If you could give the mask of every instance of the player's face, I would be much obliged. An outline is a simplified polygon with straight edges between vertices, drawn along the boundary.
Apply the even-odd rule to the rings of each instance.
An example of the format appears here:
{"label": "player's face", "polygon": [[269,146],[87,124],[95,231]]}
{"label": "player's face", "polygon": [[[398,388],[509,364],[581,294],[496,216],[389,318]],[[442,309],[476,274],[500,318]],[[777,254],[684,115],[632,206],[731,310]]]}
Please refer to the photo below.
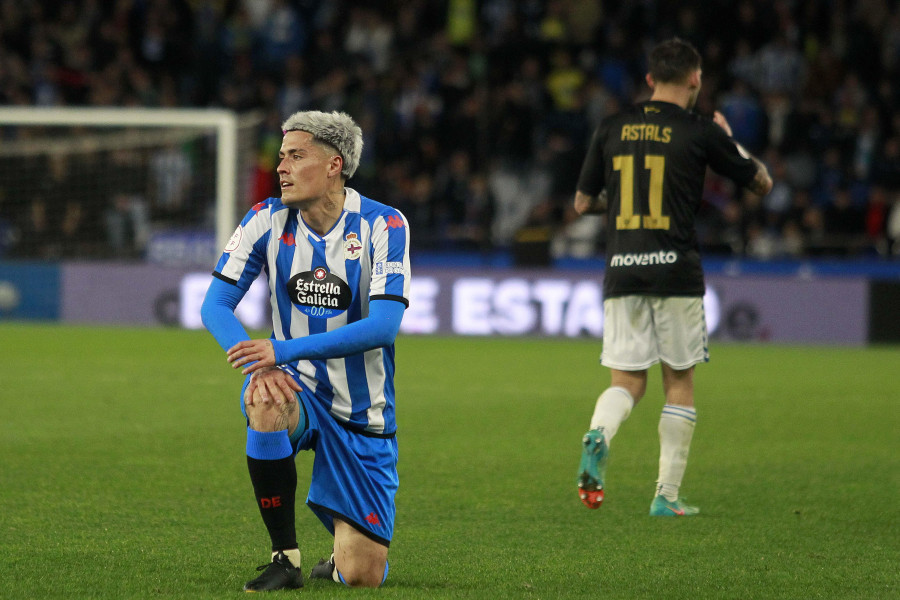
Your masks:
{"label": "player's face", "polygon": [[285,133],[279,154],[280,160],[277,169],[282,196],[282,202],[286,205],[303,205],[325,197],[336,176],[340,176],[341,158],[329,153],[324,147],[315,143],[311,133],[300,131],[291,131]]}

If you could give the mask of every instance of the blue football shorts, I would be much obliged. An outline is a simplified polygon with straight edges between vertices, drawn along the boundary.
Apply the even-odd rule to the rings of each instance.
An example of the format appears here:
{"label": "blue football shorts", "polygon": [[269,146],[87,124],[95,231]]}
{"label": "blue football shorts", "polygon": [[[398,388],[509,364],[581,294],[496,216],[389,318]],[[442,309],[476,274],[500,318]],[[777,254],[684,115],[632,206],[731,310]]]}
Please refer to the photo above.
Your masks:
{"label": "blue football shorts", "polygon": [[[375,437],[351,430],[339,423],[328,411],[326,402],[316,396],[303,385],[304,391],[298,394],[305,413],[306,429],[302,416],[297,429],[290,438],[295,452],[311,449],[314,453],[313,469],[306,503],[333,536],[335,517],[347,522],[371,539],[388,547],[392,538],[396,511],[395,497],[399,484],[397,469],[398,451],[396,437]],[[282,367],[300,383],[299,375],[293,369]],[[241,389],[241,411],[247,416]],[[245,390],[249,376],[243,385]]]}

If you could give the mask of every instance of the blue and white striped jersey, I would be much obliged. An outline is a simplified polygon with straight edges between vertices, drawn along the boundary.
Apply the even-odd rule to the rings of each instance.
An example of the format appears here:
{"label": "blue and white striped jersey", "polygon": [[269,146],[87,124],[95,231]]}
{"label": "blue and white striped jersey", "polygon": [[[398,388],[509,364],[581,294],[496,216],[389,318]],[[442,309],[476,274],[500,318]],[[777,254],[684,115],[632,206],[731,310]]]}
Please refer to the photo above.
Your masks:
{"label": "blue and white striped jersey", "polygon": [[[284,206],[279,198],[270,198],[252,207],[235,231],[216,267],[213,275],[246,291],[263,269],[267,272],[275,340],[288,340],[333,330],[367,317],[370,299],[393,299],[408,305],[410,287],[409,230],[405,217],[395,209],[362,196],[351,188],[345,188],[344,212],[332,229],[322,237],[306,226],[298,210]],[[394,385],[394,345],[346,357],[323,360],[301,360],[290,365],[300,373],[303,383],[326,406],[334,417],[351,428],[378,435],[391,435],[396,431]]]}

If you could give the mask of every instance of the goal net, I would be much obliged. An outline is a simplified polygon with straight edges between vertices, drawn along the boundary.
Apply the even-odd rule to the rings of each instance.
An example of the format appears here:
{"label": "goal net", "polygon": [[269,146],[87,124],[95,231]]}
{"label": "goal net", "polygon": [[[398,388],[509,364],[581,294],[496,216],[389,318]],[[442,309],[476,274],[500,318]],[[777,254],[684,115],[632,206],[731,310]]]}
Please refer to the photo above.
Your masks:
{"label": "goal net", "polygon": [[215,261],[247,207],[252,205],[259,178],[272,177],[271,165],[259,165],[256,134],[263,117],[255,113],[241,116],[226,110],[186,109],[70,108],[0,107],[0,257],[58,260],[101,259],[145,259],[156,263],[209,266]]}

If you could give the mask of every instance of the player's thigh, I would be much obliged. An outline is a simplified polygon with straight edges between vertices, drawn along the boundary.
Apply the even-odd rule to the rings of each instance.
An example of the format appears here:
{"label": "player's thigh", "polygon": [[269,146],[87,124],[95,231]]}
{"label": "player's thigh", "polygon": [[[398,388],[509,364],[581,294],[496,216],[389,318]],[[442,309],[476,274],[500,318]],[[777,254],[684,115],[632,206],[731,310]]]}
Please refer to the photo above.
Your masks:
{"label": "player's thigh", "polygon": [[659,360],[650,304],[647,296],[624,296],[606,299],[604,303],[604,319],[603,346],[601,354],[601,364],[607,367],[623,371],[638,371],[647,369]]}
{"label": "player's thigh", "polygon": [[707,330],[702,297],[664,297],[652,299],[654,327],[659,349],[659,359],[676,370],[685,370],[695,365],[709,360]]}
{"label": "player's thigh", "polygon": [[382,543],[375,541],[344,520],[335,517],[334,522],[335,539],[334,544],[335,564],[345,583],[352,586],[363,586],[374,587],[380,585],[383,579],[387,561],[388,547]]}

